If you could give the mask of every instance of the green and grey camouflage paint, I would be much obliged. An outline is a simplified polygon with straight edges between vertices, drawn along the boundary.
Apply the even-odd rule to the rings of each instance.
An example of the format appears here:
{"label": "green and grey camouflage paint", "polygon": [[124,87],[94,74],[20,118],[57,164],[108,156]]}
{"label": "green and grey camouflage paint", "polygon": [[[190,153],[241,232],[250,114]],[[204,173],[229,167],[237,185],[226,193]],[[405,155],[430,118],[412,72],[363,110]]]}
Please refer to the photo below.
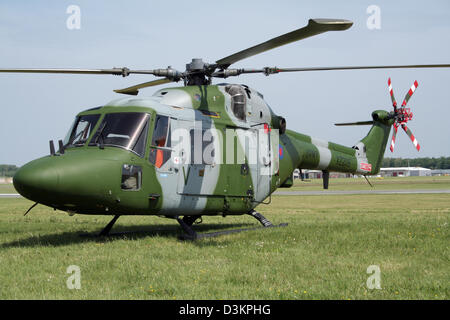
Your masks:
{"label": "green and grey camouflage paint", "polygon": [[[23,166],[14,177],[14,184],[19,193],[31,200],[61,210],[83,214],[144,215],[176,216],[245,214],[262,202],[280,186],[288,186],[295,168],[345,172],[371,175],[378,173],[393,120],[388,120],[388,112],[380,110],[372,113],[374,124],[367,135],[352,148],[321,140],[289,130],[284,131],[280,124],[282,118],[276,115],[258,92],[245,86],[220,84],[160,89],[150,98],[128,98],[115,100],[98,109],[82,112],[78,115],[101,114],[100,118],[84,146],[67,148],[64,154],[40,158]],[[105,145],[102,149],[95,145],[89,145],[105,114],[133,112],[149,113],[150,119],[144,156],[140,156],[128,150]],[[149,161],[149,156],[156,115],[170,117],[171,147],[171,159],[158,168]],[[183,161],[186,148],[178,148],[177,133],[198,130],[199,125],[202,133],[209,132],[209,137],[202,137],[209,142],[212,161],[205,163],[191,163]],[[141,184],[139,190],[122,190],[121,185],[122,170],[124,165],[137,166],[142,168]],[[237,105],[244,109],[236,112]],[[253,158],[256,153],[258,162]],[[241,161],[236,160],[241,154]]]}

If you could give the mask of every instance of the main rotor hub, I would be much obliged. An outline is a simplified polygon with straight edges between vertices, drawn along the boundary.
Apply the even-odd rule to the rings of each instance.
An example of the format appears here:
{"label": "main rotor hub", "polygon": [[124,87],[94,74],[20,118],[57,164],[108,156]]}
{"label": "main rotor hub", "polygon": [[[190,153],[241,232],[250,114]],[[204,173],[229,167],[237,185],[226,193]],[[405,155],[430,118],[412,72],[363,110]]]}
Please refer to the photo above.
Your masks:
{"label": "main rotor hub", "polygon": [[211,84],[211,79],[210,64],[206,63],[200,58],[193,58],[191,63],[186,64],[186,72],[185,85],[207,85]]}

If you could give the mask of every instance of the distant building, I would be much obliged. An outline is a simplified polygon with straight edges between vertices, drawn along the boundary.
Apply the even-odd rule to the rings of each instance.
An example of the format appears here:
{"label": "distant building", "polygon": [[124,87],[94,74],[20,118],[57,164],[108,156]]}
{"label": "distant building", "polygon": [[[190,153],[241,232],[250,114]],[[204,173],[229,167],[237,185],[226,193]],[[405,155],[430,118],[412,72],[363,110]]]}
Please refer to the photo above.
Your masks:
{"label": "distant building", "polygon": [[450,176],[450,169],[434,169],[436,170],[431,170],[431,175],[434,176]]}
{"label": "distant building", "polygon": [[418,176],[430,176],[432,175],[431,171],[433,171],[431,169],[419,167],[392,167],[390,168],[380,168],[380,172],[379,175],[383,177],[397,177]]}
{"label": "distant building", "polygon": [[[304,178],[307,179],[321,179],[323,175],[323,172],[320,170],[303,170]],[[331,175],[330,176],[331,178]]]}
{"label": "distant building", "polygon": [[0,177],[0,184],[8,184],[12,183],[13,178],[11,177]]}

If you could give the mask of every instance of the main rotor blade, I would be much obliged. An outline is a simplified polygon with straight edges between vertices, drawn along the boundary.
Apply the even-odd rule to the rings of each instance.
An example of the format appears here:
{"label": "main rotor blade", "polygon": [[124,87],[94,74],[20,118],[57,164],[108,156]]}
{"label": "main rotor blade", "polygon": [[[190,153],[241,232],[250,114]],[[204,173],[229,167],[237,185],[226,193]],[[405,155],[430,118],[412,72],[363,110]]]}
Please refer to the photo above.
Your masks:
{"label": "main rotor blade", "polygon": [[232,76],[238,76],[242,74],[262,73],[266,75],[266,76],[283,72],[294,72],[317,71],[325,71],[354,70],[377,69],[388,69],[421,68],[449,68],[450,64],[423,64],[419,65],[391,65],[369,66],[349,66],[327,67],[316,67],[294,68],[265,67],[261,69],[252,69],[248,68],[219,70],[211,75],[215,77],[226,78]]}
{"label": "main rotor blade", "polygon": [[230,65],[238,61],[278,47],[313,36],[329,31],[339,31],[348,29],[352,26],[353,22],[347,20],[337,19],[310,19],[307,26],[293,31],[277,37],[252,47],[241,51],[216,61],[220,68],[226,68]]}
{"label": "main rotor blade", "polygon": [[155,86],[167,83],[174,82],[171,80],[166,78],[164,79],[160,79],[148,82],[143,83],[126,88],[122,89],[118,89],[114,90],[114,92],[123,94],[136,95],[138,94],[139,90],[140,89],[148,87]]}
{"label": "main rotor blade", "polygon": [[103,74],[118,75],[125,77],[131,74],[148,74],[157,76],[166,77],[172,78],[177,81],[184,75],[176,70],[170,68],[166,69],[142,70],[131,70],[125,67],[121,68],[101,69],[65,69],[51,68],[47,69],[41,68],[29,68],[7,69],[0,69],[0,73],[38,73],[71,74],[95,74],[99,75]]}
{"label": "main rotor blade", "polygon": [[335,126],[343,126],[360,125],[373,125],[373,121],[362,121],[358,122],[342,123],[335,123]]}
{"label": "main rotor blade", "polygon": [[[369,66],[349,66],[327,67],[318,67],[296,68],[272,68],[274,73],[285,72],[291,72],[312,71],[320,71],[343,70],[353,70],[376,69],[388,69],[411,68],[446,68],[450,67],[450,64],[423,64],[421,65],[391,65]],[[262,70],[263,73],[266,70]]]}
{"label": "main rotor blade", "polygon": [[0,73],[45,73],[68,74],[107,74],[127,76],[129,73],[133,72],[127,68],[123,68],[101,69],[59,69],[53,68],[49,69],[35,68],[26,69],[25,67],[20,69],[0,69]]}

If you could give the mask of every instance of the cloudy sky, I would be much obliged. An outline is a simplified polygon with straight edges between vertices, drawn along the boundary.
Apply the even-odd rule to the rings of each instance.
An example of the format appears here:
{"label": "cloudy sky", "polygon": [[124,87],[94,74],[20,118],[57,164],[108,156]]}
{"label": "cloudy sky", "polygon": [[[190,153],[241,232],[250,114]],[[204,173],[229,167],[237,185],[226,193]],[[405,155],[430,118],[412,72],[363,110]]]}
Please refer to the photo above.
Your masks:
{"label": "cloudy sky", "polygon": [[[327,33],[282,47],[236,63],[234,67],[260,68],[266,66],[291,67],[450,63],[450,4],[449,0],[435,1],[246,1],[170,1],[118,1],[21,1],[3,0],[0,4],[0,68],[106,68],[127,66],[131,69],[165,68],[170,65],[180,70],[195,56],[211,63],[228,55],[306,25],[309,18],[337,18],[353,20],[354,24],[348,31]],[[288,128],[316,137],[351,146],[366,134],[368,127],[335,127],[332,123],[368,120],[374,109],[392,109],[386,83],[388,76],[392,78],[397,100],[401,101],[415,79],[420,85],[409,104],[413,108],[414,120],[408,123],[423,148],[418,154],[406,135],[401,131],[393,157],[450,156],[450,107],[448,96],[450,81],[450,69],[402,70],[333,71],[311,72],[271,75],[247,75],[227,80],[246,84],[261,92],[274,111],[287,119]],[[49,153],[48,140],[63,139],[76,114],[81,110],[102,105],[118,97],[112,90],[152,79],[145,76],[122,77],[90,75],[54,75],[0,74],[0,163],[20,165]],[[69,5],[76,5],[81,9],[80,29],[68,29]],[[373,15],[366,10],[374,4],[380,9],[379,29],[368,29],[367,21]],[[140,96],[150,96],[157,88],[141,90]],[[386,156],[392,156],[387,148]]]}

